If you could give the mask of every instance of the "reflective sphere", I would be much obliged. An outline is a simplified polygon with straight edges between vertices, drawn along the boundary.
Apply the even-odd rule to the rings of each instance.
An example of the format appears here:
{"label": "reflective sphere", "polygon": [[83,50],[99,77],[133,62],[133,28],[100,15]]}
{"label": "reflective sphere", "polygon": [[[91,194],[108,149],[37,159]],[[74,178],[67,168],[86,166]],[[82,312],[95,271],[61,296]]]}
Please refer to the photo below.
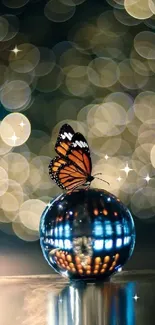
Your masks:
{"label": "reflective sphere", "polygon": [[58,272],[64,276],[68,277],[72,280],[84,280],[92,282],[105,280],[120,268],[129,258],[133,251],[135,243],[135,229],[133,220],[130,212],[117,197],[103,190],[93,189],[81,190],[75,191],[70,194],[62,194],[54,199],[46,208],[42,215],[40,225],[40,241],[42,250],[45,258],[52,267]]}

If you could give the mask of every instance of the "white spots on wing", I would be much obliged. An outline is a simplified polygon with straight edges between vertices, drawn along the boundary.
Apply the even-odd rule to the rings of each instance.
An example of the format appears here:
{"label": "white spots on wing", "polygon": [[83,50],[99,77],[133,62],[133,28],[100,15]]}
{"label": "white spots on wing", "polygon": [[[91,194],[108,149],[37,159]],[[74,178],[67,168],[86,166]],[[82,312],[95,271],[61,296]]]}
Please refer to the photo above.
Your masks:
{"label": "white spots on wing", "polygon": [[80,142],[83,148],[84,147],[88,147],[88,144],[86,142],[80,141]]}
{"label": "white spots on wing", "polygon": [[76,140],[76,144],[80,147],[82,148],[83,146],[81,143],[81,141]]}
{"label": "white spots on wing", "polygon": [[71,141],[73,135],[70,133],[64,132],[64,134],[61,134],[61,138],[64,139],[66,138]]}
{"label": "white spots on wing", "polygon": [[88,147],[87,143],[85,142],[76,140],[77,145],[78,145],[82,148]]}
{"label": "white spots on wing", "polygon": [[70,140],[71,140],[73,136],[74,135],[70,133],[68,134],[70,138]]}
{"label": "white spots on wing", "polygon": [[80,146],[78,147],[83,148],[87,147],[88,149],[88,144],[85,142],[76,140],[73,144],[73,148],[74,147]]}

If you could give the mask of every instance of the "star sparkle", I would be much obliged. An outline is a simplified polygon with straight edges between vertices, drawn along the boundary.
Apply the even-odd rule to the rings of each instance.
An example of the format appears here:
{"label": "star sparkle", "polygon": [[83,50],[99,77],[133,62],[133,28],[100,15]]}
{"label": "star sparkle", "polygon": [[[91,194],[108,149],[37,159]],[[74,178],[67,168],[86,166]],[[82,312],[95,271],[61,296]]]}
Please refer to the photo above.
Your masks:
{"label": "star sparkle", "polygon": [[17,46],[17,45],[14,47],[15,48],[10,51],[13,52],[15,55],[16,57],[19,51],[20,52],[23,50],[19,50]]}
{"label": "star sparkle", "polygon": [[151,179],[149,175],[148,173],[144,179],[144,181],[145,179],[148,184]]}
{"label": "star sparkle", "polygon": [[133,170],[134,169],[129,168],[128,162],[127,161],[125,168],[124,169],[120,169],[125,172],[128,177],[129,172]]}
{"label": "star sparkle", "polygon": [[136,293],[135,296],[133,298],[136,302],[139,298]]}
{"label": "star sparkle", "polygon": [[23,119],[19,125],[23,128],[25,125],[23,121]]}
{"label": "star sparkle", "polygon": [[16,136],[15,131],[13,135],[11,135],[13,136],[7,139],[12,140],[14,146],[16,143],[17,139],[18,139],[20,138]]}
{"label": "star sparkle", "polygon": [[119,182],[123,179],[119,176],[117,179],[118,182],[119,180]]}
{"label": "star sparkle", "polygon": [[109,156],[106,154],[104,158],[107,160],[109,159]]}

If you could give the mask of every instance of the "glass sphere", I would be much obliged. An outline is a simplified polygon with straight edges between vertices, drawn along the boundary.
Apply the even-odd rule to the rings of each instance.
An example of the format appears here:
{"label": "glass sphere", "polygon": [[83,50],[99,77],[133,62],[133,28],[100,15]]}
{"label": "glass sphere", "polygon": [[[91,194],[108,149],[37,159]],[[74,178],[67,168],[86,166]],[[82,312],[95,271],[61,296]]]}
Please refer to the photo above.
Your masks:
{"label": "glass sphere", "polygon": [[70,194],[61,194],[49,203],[46,208],[41,217],[40,228],[40,241],[42,250],[45,258],[49,264],[53,268],[62,275],[67,277],[71,280],[85,280],[91,282],[102,281],[109,277],[121,267],[122,267],[132,254],[135,243],[135,229],[133,219],[131,214],[127,207],[116,197],[105,190],[90,189],[88,190],[79,190],[75,191]]}

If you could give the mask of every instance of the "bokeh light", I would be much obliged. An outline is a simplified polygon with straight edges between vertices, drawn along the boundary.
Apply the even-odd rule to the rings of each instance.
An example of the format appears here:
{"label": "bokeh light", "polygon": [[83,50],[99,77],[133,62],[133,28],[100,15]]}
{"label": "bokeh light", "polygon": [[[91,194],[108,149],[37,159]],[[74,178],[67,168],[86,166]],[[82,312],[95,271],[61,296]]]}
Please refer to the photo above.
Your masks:
{"label": "bokeh light", "polygon": [[53,68],[55,64],[55,56],[52,50],[49,49],[44,47],[40,47],[39,49],[40,55],[40,59],[35,69],[35,75],[38,76],[43,76],[49,73],[50,73]]}
{"label": "bokeh light", "polygon": [[30,101],[31,91],[27,83],[23,81],[15,80],[14,81],[10,81],[9,83],[4,84],[0,96],[1,102],[5,108],[9,110],[10,111],[19,111]]}
{"label": "bokeh light", "polygon": [[129,15],[130,15],[135,18],[140,19],[146,19],[152,16],[153,14],[149,6],[149,4],[148,0],[125,0],[124,2],[124,6]]}
{"label": "bokeh light", "polygon": [[1,16],[0,19],[0,41],[2,41],[4,39],[8,32],[9,27],[9,23],[8,22],[6,18],[5,20],[5,18]]}
{"label": "bokeh light", "polygon": [[31,130],[31,126],[29,121],[26,117],[26,116],[20,113],[12,113],[8,115],[7,115],[2,121],[0,125],[0,135],[3,141],[8,145],[13,147],[14,146],[19,146],[26,142],[30,135]]}
{"label": "bokeh light", "polygon": [[19,217],[22,224],[27,228],[34,231],[39,232],[39,229],[40,217],[46,206],[46,205],[43,201],[36,199],[26,200],[20,207],[19,212]]}
{"label": "bokeh light", "polygon": [[37,232],[30,230],[22,224],[21,223],[13,222],[12,227],[15,234],[17,236],[21,239],[25,241],[31,242],[35,241],[39,239],[39,235],[38,232]]}
{"label": "bokeh light", "polygon": [[[148,80],[147,76],[144,76],[140,74],[134,70],[130,59],[126,59],[120,63],[119,66],[119,72],[120,70],[119,79],[120,82],[125,88],[130,89],[137,89],[141,88],[146,84]],[[133,63],[133,60],[132,61]]]}
{"label": "bokeh light", "polygon": [[37,85],[36,88],[41,92],[46,92],[44,93],[52,92],[59,88],[63,80],[63,73],[61,68],[57,65],[55,65],[52,70],[52,71],[43,76],[39,78],[38,79]]}
{"label": "bokeh light", "polygon": [[0,168],[0,196],[5,195],[3,194],[7,191],[8,187],[8,175],[5,169],[1,167]]}
{"label": "bokeh light", "polygon": [[64,22],[68,20],[74,15],[76,7],[73,1],[71,5],[69,3],[69,5],[66,3],[59,0],[51,0],[45,5],[44,12],[45,16],[50,20],[54,22]]}
{"label": "bokeh light", "polygon": [[36,67],[39,62],[40,58],[40,53],[38,48],[32,44],[28,43],[24,43],[26,44],[20,44],[18,47],[18,51],[17,56],[15,52],[11,52],[9,57],[10,65],[11,69],[17,72],[22,73],[26,73],[31,71]]}
{"label": "bokeh light", "polygon": [[137,34],[134,40],[134,45],[135,49],[139,55],[147,59],[154,59],[155,57],[155,36],[153,32],[149,31],[145,31],[143,32],[139,32],[141,33]]}
{"label": "bokeh light", "polygon": [[9,0],[2,0],[2,2],[6,7],[14,9],[23,7],[25,5],[30,1],[28,0],[13,0],[15,1]]}
{"label": "bokeh light", "polygon": [[8,174],[9,179],[15,180],[17,183],[21,184],[21,185],[25,183],[29,176],[29,166],[28,162],[24,156],[18,153],[17,153],[11,152],[13,153],[8,153],[8,154],[4,156],[4,160],[5,160],[7,164]]}
{"label": "bokeh light", "polygon": [[[10,14],[5,14],[7,15],[3,15],[2,18],[3,18],[7,21],[8,25],[8,29],[6,34],[3,39],[4,42],[5,40],[5,42],[13,39],[17,34],[19,30],[19,20],[17,16]],[[3,25],[4,26],[5,22]]]}
{"label": "bokeh light", "polygon": [[119,69],[117,68],[117,64],[112,60],[110,59],[96,58],[98,59],[94,59],[88,66],[88,76],[90,81],[95,85],[99,87],[109,87],[115,84],[118,78],[119,74]]}

